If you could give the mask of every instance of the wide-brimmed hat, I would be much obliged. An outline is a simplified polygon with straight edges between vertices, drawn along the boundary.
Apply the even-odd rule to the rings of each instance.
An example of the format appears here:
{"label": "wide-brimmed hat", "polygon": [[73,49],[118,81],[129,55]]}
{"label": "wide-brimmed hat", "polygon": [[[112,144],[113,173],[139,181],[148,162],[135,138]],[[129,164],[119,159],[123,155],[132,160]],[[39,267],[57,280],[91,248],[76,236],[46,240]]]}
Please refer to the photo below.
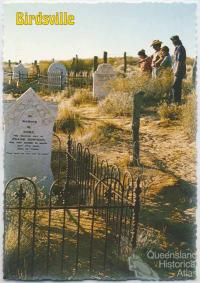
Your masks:
{"label": "wide-brimmed hat", "polygon": [[163,43],[159,40],[153,40],[152,44],[151,45],[151,46],[160,45]]}
{"label": "wide-brimmed hat", "polygon": [[178,35],[175,35],[170,38],[173,42],[175,40],[179,41],[180,39]]}

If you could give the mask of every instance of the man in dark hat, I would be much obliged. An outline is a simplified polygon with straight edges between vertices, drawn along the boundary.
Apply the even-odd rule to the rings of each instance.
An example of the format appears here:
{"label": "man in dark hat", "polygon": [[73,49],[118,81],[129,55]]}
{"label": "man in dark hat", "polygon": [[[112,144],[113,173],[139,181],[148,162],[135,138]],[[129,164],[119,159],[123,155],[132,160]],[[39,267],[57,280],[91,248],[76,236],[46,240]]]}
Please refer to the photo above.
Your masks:
{"label": "man in dark hat", "polygon": [[161,60],[160,60],[162,56],[161,55],[161,48],[162,42],[159,40],[154,40],[151,45],[155,51],[153,55],[151,56],[152,60],[152,77],[155,78],[156,78],[157,72],[160,66],[160,64]]}
{"label": "man in dark hat", "polygon": [[143,49],[138,52],[139,60],[139,65],[141,72],[148,74],[151,74],[152,70],[151,63],[151,58],[147,56],[144,49]]}
{"label": "man in dark hat", "polygon": [[178,35],[175,35],[170,38],[175,47],[174,56],[173,73],[174,71],[174,82],[172,90],[173,90],[174,101],[179,104],[181,103],[182,87],[182,81],[184,78],[186,74],[186,51]]}

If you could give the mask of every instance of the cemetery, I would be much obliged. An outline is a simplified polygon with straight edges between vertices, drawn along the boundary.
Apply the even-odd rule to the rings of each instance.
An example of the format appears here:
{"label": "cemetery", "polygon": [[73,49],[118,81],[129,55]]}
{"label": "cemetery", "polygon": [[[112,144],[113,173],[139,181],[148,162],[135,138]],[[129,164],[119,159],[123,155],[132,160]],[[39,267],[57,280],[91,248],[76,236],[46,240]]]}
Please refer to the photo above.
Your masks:
{"label": "cemetery", "polygon": [[12,69],[12,63],[4,65],[4,98],[3,102],[5,143],[4,148],[4,171],[5,235],[4,239],[5,257],[5,279],[34,280],[48,279],[65,280],[94,279],[101,280],[116,280],[134,279],[138,276],[144,280],[150,273],[153,281],[160,277],[177,279],[168,268],[156,269],[153,261],[146,259],[146,253],[151,249],[163,253],[167,248],[174,252],[178,246],[185,252],[194,252],[196,195],[195,154],[195,138],[196,125],[193,117],[186,118],[191,111],[195,116],[195,91],[192,82],[192,61],[187,63],[188,78],[184,83],[184,104],[180,106],[168,105],[166,95],[171,84],[170,77],[162,78],[162,88],[160,87],[161,79],[154,80],[140,77],[136,59],[125,55],[119,58],[108,58],[106,51],[102,59],[95,57],[84,61],[77,56],[70,61],[35,62],[28,67],[21,63]]}

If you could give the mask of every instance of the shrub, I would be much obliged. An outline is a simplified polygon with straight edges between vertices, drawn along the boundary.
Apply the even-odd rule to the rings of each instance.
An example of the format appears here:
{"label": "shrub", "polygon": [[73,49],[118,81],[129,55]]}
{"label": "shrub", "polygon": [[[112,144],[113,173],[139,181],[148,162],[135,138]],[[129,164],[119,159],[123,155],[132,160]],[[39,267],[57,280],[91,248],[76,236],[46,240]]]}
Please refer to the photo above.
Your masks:
{"label": "shrub", "polygon": [[92,96],[91,90],[90,92],[88,89],[79,89],[81,90],[76,90],[76,91],[73,97],[72,98],[71,102],[73,106],[80,106],[82,104],[91,104],[96,103],[96,99]]}
{"label": "shrub", "polygon": [[110,113],[115,116],[126,116],[131,115],[132,111],[132,95],[128,94],[130,93],[116,92],[112,92],[102,101],[99,102],[99,106],[98,107],[99,111],[103,113],[110,114]]}
{"label": "shrub", "polygon": [[187,96],[188,95],[192,92],[194,87],[193,88],[192,80],[190,79],[185,79],[187,80],[183,80],[182,87],[182,92],[183,96]]}
{"label": "shrub", "polygon": [[164,102],[159,105],[157,112],[158,113],[161,120],[166,120],[170,119],[171,120],[179,119],[181,116],[181,106],[180,106],[176,104],[169,104],[166,102]]}
{"label": "shrub", "polygon": [[144,91],[145,93],[144,98],[144,102],[143,102],[145,106],[149,106],[156,105],[166,97],[166,94],[170,93],[172,85],[173,79],[171,70],[166,70],[161,72],[156,79],[152,79],[149,75],[144,75],[138,74],[130,78],[117,78],[113,81],[109,81],[106,86],[109,92],[109,94],[103,101],[99,103],[99,108],[101,112],[110,113],[115,116],[122,115],[130,115],[132,112],[132,95],[140,91]]}
{"label": "shrub", "polygon": [[75,91],[75,88],[73,87],[67,87],[66,89],[61,92],[63,92],[65,97],[68,98],[69,98],[74,95]]}
{"label": "shrub", "polygon": [[187,98],[186,102],[182,107],[182,113],[181,118],[183,126],[184,129],[186,133],[191,140],[194,140],[196,136],[197,126],[197,96],[195,91],[193,91]]}
{"label": "shrub", "polygon": [[71,134],[75,132],[76,129],[82,127],[82,125],[81,118],[79,114],[66,108],[62,106],[59,111],[58,114],[55,125],[56,129],[56,131],[61,131],[65,133]]}

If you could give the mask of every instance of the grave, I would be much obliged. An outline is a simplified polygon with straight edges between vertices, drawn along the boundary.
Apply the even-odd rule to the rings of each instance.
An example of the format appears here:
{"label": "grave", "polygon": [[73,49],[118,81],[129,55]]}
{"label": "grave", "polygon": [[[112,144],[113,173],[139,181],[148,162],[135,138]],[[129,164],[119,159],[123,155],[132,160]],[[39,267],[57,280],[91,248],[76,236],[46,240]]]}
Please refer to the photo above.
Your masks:
{"label": "grave", "polygon": [[51,87],[61,87],[61,88],[65,86],[66,84],[67,71],[65,66],[63,64],[56,62],[51,64],[48,69],[48,86]]}
{"label": "grave", "polygon": [[20,81],[27,80],[28,76],[28,72],[27,68],[24,67],[22,63],[17,64],[19,65],[13,67],[13,79],[19,79]]}
{"label": "grave", "polygon": [[53,181],[53,176],[51,168],[51,149],[53,129],[54,122],[57,112],[57,103],[44,102],[30,87],[26,92],[15,101],[4,102],[4,118],[5,134],[4,157],[4,180],[6,184],[11,179],[15,177],[35,177],[39,186],[44,186],[47,192]]}
{"label": "grave", "polygon": [[110,64],[106,63],[102,63],[104,64],[100,64],[97,69],[93,74],[93,96],[98,98],[99,99],[105,98],[108,93],[108,90],[106,89],[106,85],[108,81],[115,78],[116,76],[115,72],[113,68]]}

